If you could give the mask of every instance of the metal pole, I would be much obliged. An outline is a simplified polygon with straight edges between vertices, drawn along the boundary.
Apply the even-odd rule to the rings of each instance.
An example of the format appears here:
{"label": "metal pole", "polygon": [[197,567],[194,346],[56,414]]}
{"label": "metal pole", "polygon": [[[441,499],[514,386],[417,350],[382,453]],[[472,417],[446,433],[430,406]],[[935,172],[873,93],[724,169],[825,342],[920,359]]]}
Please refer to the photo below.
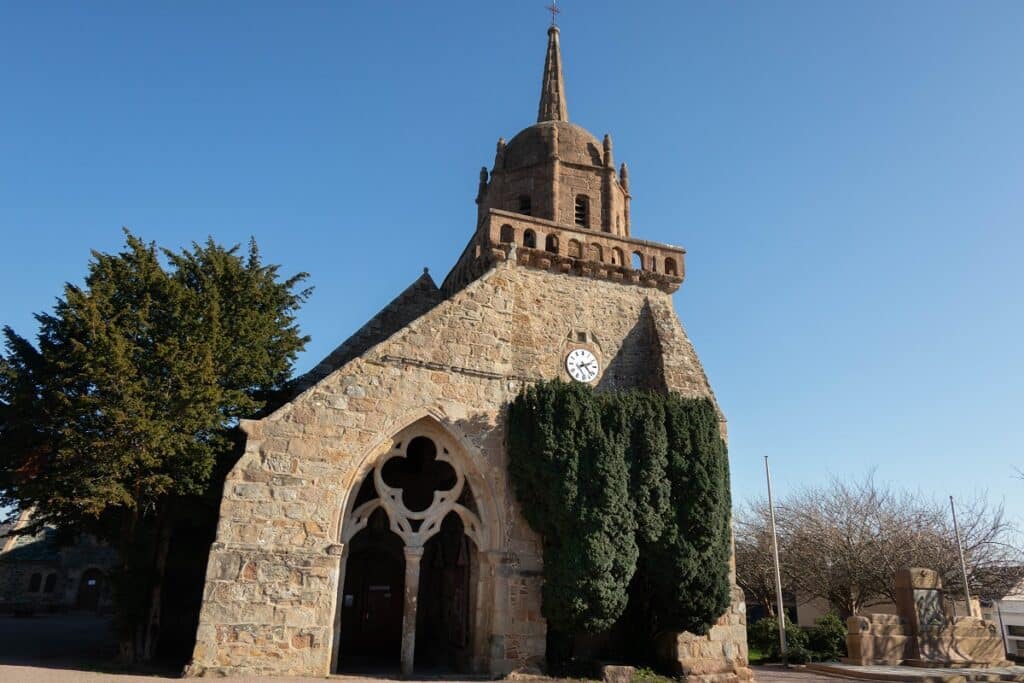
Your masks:
{"label": "metal pole", "polygon": [[971,608],[970,596],[968,578],[958,523],[955,508],[954,497],[951,494],[950,501],[955,533],[962,572],[963,585],[966,609],[967,616],[973,616],[973,612]]}
{"label": "metal pole", "polygon": [[774,563],[778,612],[777,617],[781,655],[783,663],[787,662],[787,648],[785,628],[785,617],[778,547],[772,491],[771,479],[768,461],[768,456],[764,456],[768,495]]}
{"label": "metal pole", "polygon": [[1010,653],[1007,638],[1006,629],[1002,617],[1000,603],[1001,599],[994,600],[999,621],[1000,630],[1004,647],[1004,655],[1009,655]]}

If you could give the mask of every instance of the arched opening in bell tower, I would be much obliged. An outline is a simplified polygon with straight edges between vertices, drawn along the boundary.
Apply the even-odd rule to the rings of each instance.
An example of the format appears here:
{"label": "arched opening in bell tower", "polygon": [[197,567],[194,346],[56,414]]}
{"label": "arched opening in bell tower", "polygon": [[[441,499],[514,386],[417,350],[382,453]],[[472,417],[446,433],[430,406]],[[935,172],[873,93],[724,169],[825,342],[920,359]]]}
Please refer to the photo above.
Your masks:
{"label": "arched opening in bell tower", "polygon": [[589,197],[581,194],[576,196],[575,200],[574,215],[574,219],[575,225],[585,228],[590,228],[590,206]]}

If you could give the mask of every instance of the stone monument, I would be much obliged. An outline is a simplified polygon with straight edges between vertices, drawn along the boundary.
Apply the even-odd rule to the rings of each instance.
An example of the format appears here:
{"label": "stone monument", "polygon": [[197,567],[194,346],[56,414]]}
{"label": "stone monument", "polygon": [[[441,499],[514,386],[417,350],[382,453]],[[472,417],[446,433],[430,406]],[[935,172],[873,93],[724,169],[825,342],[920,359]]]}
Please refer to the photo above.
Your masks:
{"label": "stone monument", "polygon": [[847,620],[848,630],[847,642],[848,656],[843,662],[860,665],[903,665],[932,667],[995,666],[1007,665],[1003,641],[996,625],[974,616],[949,616],[945,614],[941,579],[936,571],[913,567],[898,572],[895,578],[897,615],[879,614],[851,617]]}

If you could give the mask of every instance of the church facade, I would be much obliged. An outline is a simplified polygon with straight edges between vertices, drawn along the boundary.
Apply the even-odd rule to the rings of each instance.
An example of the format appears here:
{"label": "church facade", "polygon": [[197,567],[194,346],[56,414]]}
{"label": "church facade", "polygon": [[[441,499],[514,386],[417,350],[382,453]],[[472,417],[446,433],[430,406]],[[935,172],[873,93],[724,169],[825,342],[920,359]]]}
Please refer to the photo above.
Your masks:
{"label": "church facade", "polygon": [[[506,470],[506,407],[527,383],[554,377],[590,383],[598,389],[638,387],[714,398],[705,373],[673,309],[671,297],[684,280],[684,250],[632,237],[628,169],[614,166],[611,138],[600,140],[568,121],[558,28],[549,29],[538,121],[507,141],[499,140],[492,170],[480,172],[477,227],[453,269],[439,287],[426,272],[304,378],[293,400],[263,419],[243,423],[247,448],[225,483],[216,540],[211,550],[191,675],[321,675],[383,664],[409,674],[442,669],[495,675],[544,665],[546,626],[541,612],[542,542],[521,517]],[[690,681],[748,680],[743,594],[734,586],[732,606],[706,636],[671,634],[657,648]]]}

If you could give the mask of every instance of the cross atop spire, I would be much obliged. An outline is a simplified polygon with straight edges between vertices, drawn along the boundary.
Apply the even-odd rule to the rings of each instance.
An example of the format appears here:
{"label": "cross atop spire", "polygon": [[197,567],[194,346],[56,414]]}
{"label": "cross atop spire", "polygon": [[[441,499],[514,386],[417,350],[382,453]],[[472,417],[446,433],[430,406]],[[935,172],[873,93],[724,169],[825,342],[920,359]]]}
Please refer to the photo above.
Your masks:
{"label": "cross atop spire", "polygon": [[557,0],[552,0],[552,4],[546,8],[550,11],[552,16],[551,21],[551,27],[557,27],[556,19],[557,15],[561,13],[561,10],[557,6]]}
{"label": "cross atop spire", "polygon": [[538,117],[538,122],[551,121],[568,121],[567,107],[565,95],[563,74],[559,40],[559,30],[554,21],[555,14],[559,11],[553,2],[552,16],[553,20],[552,25],[548,30],[548,45],[545,61]]}

